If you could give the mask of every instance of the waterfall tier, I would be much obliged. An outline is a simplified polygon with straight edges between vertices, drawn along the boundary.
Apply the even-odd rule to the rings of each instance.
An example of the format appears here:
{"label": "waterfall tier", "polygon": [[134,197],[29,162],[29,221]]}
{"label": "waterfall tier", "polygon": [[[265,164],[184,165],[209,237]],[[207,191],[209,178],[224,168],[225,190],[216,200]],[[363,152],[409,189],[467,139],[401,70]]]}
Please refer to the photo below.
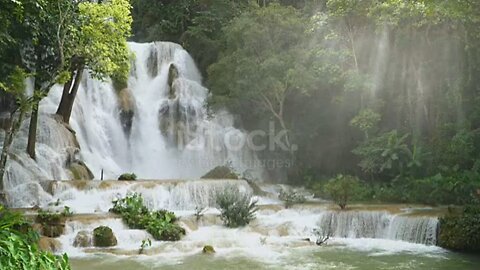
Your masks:
{"label": "waterfall tier", "polygon": [[119,181],[54,181],[48,183],[49,187],[47,188],[53,196],[53,200],[57,200],[70,207],[77,213],[83,213],[106,212],[112,207],[112,201],[118,198],[125,197],[127,194],[138,193],[142,195],[145,203],[151,210],[168,209],[174,211],[195,211],[196,208],[216,207],[215,198],[216,194],[225,190],[231,189],[237,192],[252,194],[252,190],[246,181],[242,180],[215,180],[173,180]]}
{"label": "waterfall tier", "polygon": [[436,244],[438,220],[436,217],[420,216],[393,215],[385,211],[348,211],[344,212],[334,211],[329,211],[321,214],[318,222],[319,226],[319,233],[322,235],[330,235],[335,237],[350,238],[374,238],[400,240],[408,242],[432,245]]}

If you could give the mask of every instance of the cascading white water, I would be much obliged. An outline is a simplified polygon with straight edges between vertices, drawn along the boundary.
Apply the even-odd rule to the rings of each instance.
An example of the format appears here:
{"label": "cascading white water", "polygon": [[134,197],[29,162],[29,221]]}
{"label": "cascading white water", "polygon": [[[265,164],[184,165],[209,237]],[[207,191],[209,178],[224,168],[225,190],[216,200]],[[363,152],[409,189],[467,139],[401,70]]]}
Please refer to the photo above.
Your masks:
{"label": "cascading white water", "polygon": [[112,207],[112,201],[119,198],[122,198],[129,194],[138,193],[142,195],[145,203],[151,210],[167,209],[174,211],[193,211],[197,208],[216,207],[215,199],[216,193],[231,189],[244,194],[252,194],[252,190],[245,180],[208,180],[194,181],[172,180],[163,180],[161,181],[89,181],[85,182],[71,181],[52,182],[48,188],[51,192],[54,200],[58,200],[67,205],[77,213],[83,213],[106,212]]}
{"label": "cascading white water", "polygon": [[5,187],[8,195],[7,199],[10,206],[19,207],[24,207],[44,204],[50,202],[52,196],[44,191],[39,182],[54,179],[66,179],[71,178],[71,174],[65,167],[67,161],[75,160],[75,156],[79,149],[74,135],[62,124],[53,118],[42,113],[39,117],[39,126],[37,134],[36,160],[31,159],[25,151],[27,143],[28,125],[28,121],[24,122],[19,132],[14,141],[7,165],[5,179]]}
{"label": "cascading white water", "polygon": [[[218,113],[208,118],[205,106],[209,91],[202,86],[200,74],[189,54],[178,44],[166,42],[145,43],[147,44],[129,43],[130,49],[135,54],[127,89],[117,94],[111,83],[101,82],[88,78],[82,83],[75,103],[71,121],[71,125],[76,132],[81,149],[81,156],[98,179],[103,169],[107,178],[115,178],[123,172],[135,172],[141,179],[187,178],[198,178],[216,166],[224,165],[229,161],[240,174],[250,168],[257,156],[245,146],[245,134],[232,127],[232,117],[227,113]],[[53,113],[60,97],[61,91],[60,87],[55,87],[43,105],[47,111]]]}
{"label": "cascading white water", "polygon": [[438,220],[436,217],[420,216],[420,217],[400,215],[393,215],[385,211],[348,211],[344,212],[332,211],[328,211],[322,213],[318,222],[319,226],[319,231],[321,235],[330,235],[335,237],[352,238],[376,238],[397,240],[430,245],[436,244]]}

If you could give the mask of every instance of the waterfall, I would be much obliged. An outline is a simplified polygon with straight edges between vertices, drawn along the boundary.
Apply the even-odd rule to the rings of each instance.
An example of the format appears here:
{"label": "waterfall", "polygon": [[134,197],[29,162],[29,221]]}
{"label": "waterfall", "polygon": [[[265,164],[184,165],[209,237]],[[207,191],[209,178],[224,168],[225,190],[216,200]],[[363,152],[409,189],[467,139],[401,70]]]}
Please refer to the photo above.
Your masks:
{"label": "waterfall", "polygon": [[343,212],[331,211],[327,211],[321,214],[318,222],[320,235],[324,236],[329,235],[336,237],[349,238],[378,238],[385,239],[400,240],[408,242],[432,245],[436,244],[438,219],[435,217],[421,216],[393,215],[386,211],[347,211]]}
{"label": "waterfall", "polygon": [[[112,179],[125,172],[135,172],[141,179],[187,178],[198,178],[214,167],[231,162],[232,166],[240,173],[250,168],[256,158],[255,154],[244,145],[246,134],[233,127],[233,117],[224,111],[209,116],[205,106],[209,91],[202,86],[201,76],[189,54],[178,44],[167,42],[144,43],[128,43],[135,56],[132,65],[127,89],[114,89],[111,82],[101,82],[88,78],[83,81],[74,106],[71,122],[72,127],[76,131],[83,159],[98,179],[103,169],[107,178]],[[52,112],[60,97],[61,92],[58,87],[53,89],[44,107],[49,107]]]}
{"label": "waterfall", "polygon": [[229,164],[240,174],[247,172],[251,177],[262,179],[262,169],[254,167],[259,164],[256,154],[247,147],[245,133],[233,127],[233,116],[223,111],[213,113],[206,110],[208,90],[202,86],[202,79],[191,56],[178,44],[167,42],[144,43],[128,43],[134,56],[127,89],[114,89],[114,85],[110,80],[100,81],[94,79],[85,71],[74,105],[69,125],[63,124],[54,117],[62,92],[62,87],[58,85],[52,87],[48,96],[41,101],[39,109],[40,113],[36,162],[29,158],[25,151],[28,132],[28,119],[25,120],[17,137],[7,166],[6,185],[10,205],[16,207],[24,207],[43,204],[53,198],[43,190],[39,182],[47,180],[66,180],[74,178],[73,166],[80,166],[84,174],[91,174],[98,179],[104,171],[105,179],[115,179],[122,173],[133,172],[143,179],[197,179],[216,166]]}

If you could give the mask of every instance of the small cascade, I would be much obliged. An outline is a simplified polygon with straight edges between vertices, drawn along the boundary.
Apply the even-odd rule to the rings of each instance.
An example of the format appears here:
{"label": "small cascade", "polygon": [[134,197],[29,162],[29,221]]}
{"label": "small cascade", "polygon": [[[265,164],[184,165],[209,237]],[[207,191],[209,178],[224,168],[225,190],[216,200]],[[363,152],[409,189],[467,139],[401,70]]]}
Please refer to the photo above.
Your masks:
{"label": "small cascade", "polygon": [[164,209],[168,209],[172,211],[188,211],[193,212],[197,208],[215,207],[215,202],[216,194],[225,190],[230,189],[243,193],[252,194],[252,190],[246,181],[240,180],[203,180],[199,181],[177,180],[163,180],[157,181],[153,180],[143,181],[136,180],[131,182],[125,181],[55,181],[50,183],[49,189],[53,196],[53,200],[59,200],[64,204],[69,206],[77,213],[83,213],[106,212],[112,207],[112,201],[118,198],[122,198],[131,193],[139,193],[143,196],[146,206],[153,210]]}
{"label": "small cascade", "polygon": [[343,212],[333,211],[327,211],[322,213],[318,222],[320,234],[344,238],[376,238],[398,240],[415,243],[431,245],[436,244],[438,220],[436,217],[421,216],[395,215],[385,211],[347,211]]}

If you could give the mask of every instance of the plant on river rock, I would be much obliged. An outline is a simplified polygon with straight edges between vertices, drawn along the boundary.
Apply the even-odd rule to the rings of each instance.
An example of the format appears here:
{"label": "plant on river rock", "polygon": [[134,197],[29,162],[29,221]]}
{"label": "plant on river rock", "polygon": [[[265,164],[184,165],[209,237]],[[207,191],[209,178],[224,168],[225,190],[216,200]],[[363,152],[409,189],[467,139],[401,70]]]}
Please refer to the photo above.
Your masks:
{"label": "plant on river rock", "polygon": [[143,198],[140,194],[135,193],[135,194],[113,201],[114,206],[110,210],[110,212],[116,213],[121,215],[124,222],[132,229],[143,229],[150,233],[156,240],[171,241],[178,241],[186,233],[184,229],[177,224],[176,225],[177,218],[174,213],[164,209],[155,211],[151,211],[144,205]]}

